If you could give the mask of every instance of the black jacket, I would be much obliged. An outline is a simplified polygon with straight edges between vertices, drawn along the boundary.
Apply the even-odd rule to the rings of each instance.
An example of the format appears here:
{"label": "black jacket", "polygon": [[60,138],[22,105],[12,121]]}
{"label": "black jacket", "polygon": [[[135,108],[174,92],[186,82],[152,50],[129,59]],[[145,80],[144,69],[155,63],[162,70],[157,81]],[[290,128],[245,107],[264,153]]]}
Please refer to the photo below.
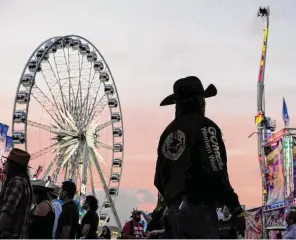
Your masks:
{"label": "black jacket", "polygon": [[230,184],[227,171],[227,159],[225,147],[219,127],[211,120],[197,113],[191,113],[180,116],[169,124],[160,137],[158,148],[158,155],[154,183],[156,187],[168,204],[176,199],[179,199],[184,196],[190,201],[198,203],[203,202],[215,202],[219,204],[225,204],[232,209],[240,206],[237,195],[234,191]]}

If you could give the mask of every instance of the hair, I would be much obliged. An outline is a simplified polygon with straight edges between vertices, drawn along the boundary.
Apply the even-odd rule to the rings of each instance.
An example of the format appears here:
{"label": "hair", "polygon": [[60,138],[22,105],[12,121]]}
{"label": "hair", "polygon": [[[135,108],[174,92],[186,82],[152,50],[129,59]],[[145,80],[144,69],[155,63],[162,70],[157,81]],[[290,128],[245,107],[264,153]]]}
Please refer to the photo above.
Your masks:
{"label": "hair", "polygon": [[67,194],[68,198],[73,199],[76,193],[76,186],[74,182],[70,181],[66,181],[62,183],[62,187],[61,187],[63,191],[67,192]]}
{"label": "hair", "polygon": [[22,177],[26,179],[28,184],[31,185],[30,179],[27,166],[23,166],[13,161],[8,160],[5,164],[7,164],[8,168],[8,172],[6,174],[6,179],[4,182],[3,188],[7,186],[11,179],[17,176],[18,176]]}
{"label": "hair", "polygon": [[37,198],[35,200],[37,204],[38,204],[44,201],[49,200],[48,190],[46,188],[34,187],[33,188],[33,193],[37,195]]}
{"label": "hair", "polygon": [[176,117],[183,115],[189,114],[195,112],[202,115],[205,115],[205,105],[206,105],[204,97],[198,96],[196,98],[176,104]]}
{"label": "hair", "polygon": [[[100,236],[100,237],[104,237],[104,239],[111,239],[111,232],[109,228],[107,226],[103,226],[101,235]],[[103,231],[104,227],[107,231],[104,235]]]}
{"label": "hair", "polygon": [[90,210],[95,212],[96,210],[97,212],[98,206],[98,201],[94,196],[90,195],[86,196],[85,202],[88,203]]}

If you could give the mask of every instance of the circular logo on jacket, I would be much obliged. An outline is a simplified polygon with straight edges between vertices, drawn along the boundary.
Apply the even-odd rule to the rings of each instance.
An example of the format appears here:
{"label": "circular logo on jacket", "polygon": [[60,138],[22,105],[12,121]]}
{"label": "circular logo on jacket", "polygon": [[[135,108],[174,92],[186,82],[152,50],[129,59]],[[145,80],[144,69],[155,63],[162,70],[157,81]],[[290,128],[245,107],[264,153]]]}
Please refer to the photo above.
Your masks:
{"label": "circular logo on jacket", "polygon": [[162,149],[162,153],[164,157],[170,160],[174,161],[178,160],[180,156],[181,156],[185,149],[185,135],[183,131],[179,130],[172,132],[166,137],[166,138],[163,144]]}

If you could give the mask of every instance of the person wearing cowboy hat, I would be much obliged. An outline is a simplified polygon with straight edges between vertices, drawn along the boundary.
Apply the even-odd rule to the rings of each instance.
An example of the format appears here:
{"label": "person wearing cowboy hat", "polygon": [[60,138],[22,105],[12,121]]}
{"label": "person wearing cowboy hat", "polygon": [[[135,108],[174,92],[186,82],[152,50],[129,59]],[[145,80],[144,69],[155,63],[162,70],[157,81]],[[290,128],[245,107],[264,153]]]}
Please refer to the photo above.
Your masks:
{"label": "person wearing cowboy hat", "polygon": [[[226,152],[220,128],[211,120],[205,116],[205,99],[217,95],[217,88],[211,83],[205,90],[199,78],[193,76],[189,76],[176,81],[173,87],[174,93],[168,96],[161,102],[160,106],[165,106],[175,104],[176,111],[174,119],[165,129],[160,138],[158,148],[158,155],[155,173],[154,184],[160,193],[164,198],[168,208],[166,217],[165,238],[211,238],[216,239],[219,237],[218,228],[218,222],[216,210],[216,203],[227,206],[233,216],[240,216],[242,211],[237,195],[232,188],[228,178]],[[245,224],[241,223],[239,231],[244,231]]]}
{"label": "person wearing cowboy hat", "polygon": [[53,230],[53,240],[55,237],[56,231],[59,217],[62,211],[62,206],[58,199],[60,190],[61,189],[58,185],[52,184],[48,187],[54,190],[49,194],[49,198],[54,210],[55,216],[55,220]]}
{"label": "person wearing cowboy hat", "polygon": [[32,203],[32,189],[29,176],[28,169],[28,164],[31,157],[29,153],[17,148],[13,148],[10,152],[8,156],[2,158],[6,158],[6,162],[3,164],[4,168],[3,170],[6,176],[0,195],[0,238],[12,239],[23,238],[27,238],[27,232],[29,224],[30,216],[30,210]]}
{"label": "person wearing cowboy hat", "polygon": [[36,207],[35,207],[31,216],[31,222],[29,227],[28,236],[29,239],[52,239],[53,230],[55,218],[55,214],[51,203],[49,198],[49,194],[55,190],[46,186],[46,182],[43,180],[32,180],[31,182],[33,190]]}

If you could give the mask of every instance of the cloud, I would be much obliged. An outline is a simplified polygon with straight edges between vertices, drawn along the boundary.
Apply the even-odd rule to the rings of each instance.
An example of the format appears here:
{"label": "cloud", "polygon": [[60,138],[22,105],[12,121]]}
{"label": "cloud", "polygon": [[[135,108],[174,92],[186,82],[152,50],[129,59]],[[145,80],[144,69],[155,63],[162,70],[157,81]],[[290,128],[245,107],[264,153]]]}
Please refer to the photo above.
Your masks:
{"label": "cloud", "polygon": [[[124,224],[124,222],[130,219],[131,211],[132,213],[133,208],[137,208],[143,210],[151,210],[155,207],[156,201],[156,194],[153,194],[150,190],[146,189],[120,189],[120,191],[119,195],[116,200],[115,206],[116,206],[117,213],[119,216],[121,223]],[[103,191],[96,192],[98,193],[99,199],[100,204],[102,204],[105,198],[104,199],[105,196]],[[110,210],[109,214],[110,216],[110,220],[109,225],[116,225],[115,222],[112,212]]]}

